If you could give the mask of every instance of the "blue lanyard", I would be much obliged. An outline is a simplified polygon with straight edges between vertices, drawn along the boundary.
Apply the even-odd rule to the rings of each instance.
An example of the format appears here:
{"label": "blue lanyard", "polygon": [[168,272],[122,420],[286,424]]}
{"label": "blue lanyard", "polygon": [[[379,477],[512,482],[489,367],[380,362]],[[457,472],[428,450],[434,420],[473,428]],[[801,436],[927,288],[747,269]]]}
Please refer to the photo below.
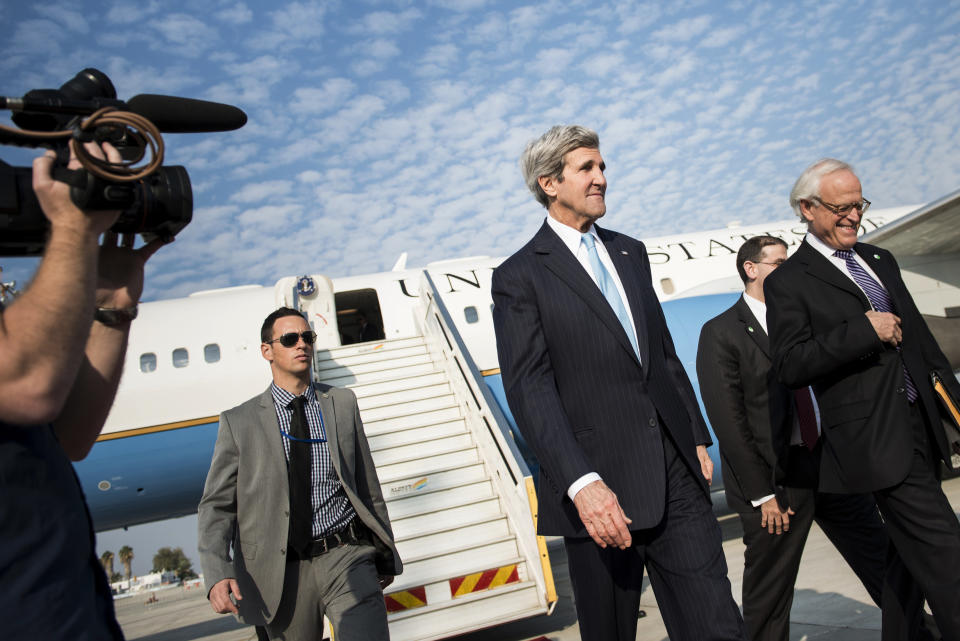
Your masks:
{"label": "blue lanyard", "polygon": [[[305,443],[327,443],[327,438],[312,439],[301,439],[293,436],[281,428],[280,431],[283,436],[291,441]],[[325,435],[325,428],[322,414],[322,410],[319,414],[321,433]],[[308,425],[308,431],[309,429],[309,423]]]}

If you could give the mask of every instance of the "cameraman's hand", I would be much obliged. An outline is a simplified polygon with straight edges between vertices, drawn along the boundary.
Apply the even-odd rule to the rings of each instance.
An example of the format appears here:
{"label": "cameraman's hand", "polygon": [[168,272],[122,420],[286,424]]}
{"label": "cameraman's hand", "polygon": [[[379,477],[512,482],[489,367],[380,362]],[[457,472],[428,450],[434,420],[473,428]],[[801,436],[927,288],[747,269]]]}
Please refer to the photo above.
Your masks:
{"label": "cameraman's hand", "polygon": [[104,234],[104,238],[100,250],[98,265],[98,277],[96,293],[96,306],[113,309],[132,307],[137,304],[143,289],[145,263],[165,242],[158,238],[136,250],[132,249],[135,238],[135,234],[124,234],[121,242],[118,246],[118,234],[109,231]]}
{"label": "cameraman's hand", "polygon": [[[52,151],[48,151],[43,155],[33,160],[33,187],[43,211],[54,229],[60,227],[89,235],[95,239],[114,224],[119,216],[120,211],[93,211],[85,212],[79,209],[70,198],[70,185],[53,179],[52,170],[56,154]],[[101,159],[105,158],[114,163],[118,163],[122,160],[118,151],[108,143],[103,143],[102,147],[93,142],[88,142],[83,144],[90,154]],[[70,160],[67,168],[75,171],[82,168],[71,147]]]}

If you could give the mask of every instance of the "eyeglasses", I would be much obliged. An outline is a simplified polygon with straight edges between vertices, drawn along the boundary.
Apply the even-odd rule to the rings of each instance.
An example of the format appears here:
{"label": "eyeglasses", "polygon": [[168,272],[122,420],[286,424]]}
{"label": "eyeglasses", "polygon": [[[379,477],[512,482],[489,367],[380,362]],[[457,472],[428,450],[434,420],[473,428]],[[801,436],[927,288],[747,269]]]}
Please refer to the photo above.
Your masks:
{"label": "eyeglasses", "polygon": [[313,345],[315,342],[317,337],[316,333],[310,330],[299,333],[293,332],[286,333],[275,339],[265,342],[268,344],[278,342],[283,346],[289,348],[298,344],[301,337],[307,345]]}
{"label": "eyeglasses", "polygon": [[842,216],[847,215],[851,210],[856,209],[861,215],[867,211],[872,203],[868,200],[864,199],[860,202],[850,203],[842,205],[831,204],[821,200],[819,197],[810,197],[835,215]]}
{"label": "eyeglasses", "polygon": [[777,267],[781,266],[784,263],[786,259],[780,259],[772,262],[756,261],[750,261],[756,264],[762,264]]}

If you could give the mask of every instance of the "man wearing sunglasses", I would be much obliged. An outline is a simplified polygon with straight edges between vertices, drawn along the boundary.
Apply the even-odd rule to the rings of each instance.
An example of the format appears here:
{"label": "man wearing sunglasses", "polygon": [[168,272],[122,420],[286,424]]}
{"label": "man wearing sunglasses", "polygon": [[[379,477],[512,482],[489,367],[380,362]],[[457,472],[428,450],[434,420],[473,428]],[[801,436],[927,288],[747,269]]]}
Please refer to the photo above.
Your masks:
{"label": "man wearing sunglasses", "polygon": [[324,613],[331,619],[337,641],[373,641],[389,639],[382,590],[402,571],[380,486],[359,416],[356,398],[351,391],[311,382],[310,371],[316,337],[299,311],[281,307],[266,318],[261,329],[261,353],[270,365],[273,381],[266,391],[221,415],[218,437],[199,510],[199,550],[212,608],[219,613],[233,613],[243,622],[258,626],[260,638],[295,640],[321,638]]}
{"label": "man wearing sunglasses", "polygon": [[914,633],[920,624],[913,578],[925,595],[944,640],[960,641],[960,524],[941,487],[938,476],[940,461],[951,457],[929,376],[936,369],[956,396],[960,391],[950,366],[908,292],[893,256],[883,249],[857,241],[862,216],[871,203],[862,197],[860,181],[848,164],[828,158],[811,165],[796,182],[790,196],[791,205],[808,226],[808,233],[796,252],[767,278],[764,285],[774,371],[781,382],[793,389],[812,386],[823,426],[819,479],[821,492],[873,493],[891,540],[886,585],[897,598],[883,594],[884,622],[891,615],[913,612],[909,630]]}

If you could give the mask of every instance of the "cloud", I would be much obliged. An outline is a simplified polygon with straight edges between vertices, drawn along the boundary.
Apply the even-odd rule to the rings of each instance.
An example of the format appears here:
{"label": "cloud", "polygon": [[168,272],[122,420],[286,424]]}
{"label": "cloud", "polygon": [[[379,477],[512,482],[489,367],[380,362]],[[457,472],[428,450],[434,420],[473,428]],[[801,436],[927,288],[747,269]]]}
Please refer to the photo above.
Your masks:
{"label": "cloud", "polygon": [[348,30],[352,33],[371,35],[383,35],[403,33],[411,28],[422,16],[422,12],[414,7],[401,12],[375,11],[364,15]]}
{"label": "cloud", "polygon": [[274,180],[257,183],[248,184],[231,196],[230,200],[242,203],[251,203],[280,198],[289,194],[292,188],[292,183],[287,180]]}
{"label": "cloud", "polygon": [[293,90],[293,100],[289,107],[294,113],[306,115],[316,115],[325,113],[341,107],[356,90],[355,83],[345,78],[329,78],[321,87],[315,88],[304,87]]}
{"label": "cloud", "polygon": [[228,23],[235,25],[242,25],[251,22],[253,18],[253,13],[245,2],[238,2],[215,13],[216,17],[222,21]]}
{"label": "cloud", "polygon": [[668,25],[654,32],[652,36],[656,39],[672,42],[687,42],[697,37],[706,32],[712,21],[712,17],[704,15],[692,18],[688,18],[682,19],[672,25]]}

